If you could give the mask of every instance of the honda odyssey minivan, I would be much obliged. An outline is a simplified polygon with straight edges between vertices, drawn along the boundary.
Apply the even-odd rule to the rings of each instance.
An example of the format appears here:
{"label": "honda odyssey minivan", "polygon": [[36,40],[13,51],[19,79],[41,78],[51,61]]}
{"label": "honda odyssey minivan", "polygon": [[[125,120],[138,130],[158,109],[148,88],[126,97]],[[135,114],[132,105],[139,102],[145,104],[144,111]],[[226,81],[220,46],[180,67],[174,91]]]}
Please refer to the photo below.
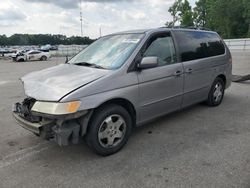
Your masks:
{"label": "honda odyssey minivan", "polygon": [[21,78],[24,88],[27,97],[21,102],[13,105],[13,116],[21,126],[45,139],[56,141],[60,145],[67,145],[71,143],[77,144],[83,137],[91,149],[101,155],[110,155],[121,149],[126,143],[134,127],[141,125],[153,119],[172,112],[177,111],[188,106],[205,101],[210,106],[219,106],[223,99],[225,89],[229,87],[231,83],[232,61],[230,52],[225,44],[216,32],[192,29],[158,28],[154,29],[130,31],[117,33],[102,37],[65,63],[43,70],[30,73]]}

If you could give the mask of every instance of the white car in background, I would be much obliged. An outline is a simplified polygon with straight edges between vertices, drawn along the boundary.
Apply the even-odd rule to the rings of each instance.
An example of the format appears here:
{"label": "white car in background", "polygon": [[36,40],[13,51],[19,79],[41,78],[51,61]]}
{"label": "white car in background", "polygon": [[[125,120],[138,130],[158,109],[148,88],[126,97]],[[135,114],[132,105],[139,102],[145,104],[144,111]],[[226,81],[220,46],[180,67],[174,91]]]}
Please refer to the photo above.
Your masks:
{"label": "white car in background", "polygon": [[25,53],[21,52],[16,53],[16,55],[12,56],[13,60],[18,62],[29,61],[33,61],[38,60],[45,61],[49,59],[50,58],[50,54],[49,52],[45,52],[37,50],[32,50]]}

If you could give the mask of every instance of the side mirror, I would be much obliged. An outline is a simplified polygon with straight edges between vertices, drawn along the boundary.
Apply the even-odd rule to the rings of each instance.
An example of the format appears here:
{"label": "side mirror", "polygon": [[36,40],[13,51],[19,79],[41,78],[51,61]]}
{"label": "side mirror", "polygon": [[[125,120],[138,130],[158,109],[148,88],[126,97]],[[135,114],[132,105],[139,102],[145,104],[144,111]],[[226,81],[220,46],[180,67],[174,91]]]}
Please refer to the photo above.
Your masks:
{"label": "side mirror", "polygon": [[144,57],[138,65],[139,70],[140,69],[144,69],[153,68],[158,66],[158,57],[152,56],[150,57]]}

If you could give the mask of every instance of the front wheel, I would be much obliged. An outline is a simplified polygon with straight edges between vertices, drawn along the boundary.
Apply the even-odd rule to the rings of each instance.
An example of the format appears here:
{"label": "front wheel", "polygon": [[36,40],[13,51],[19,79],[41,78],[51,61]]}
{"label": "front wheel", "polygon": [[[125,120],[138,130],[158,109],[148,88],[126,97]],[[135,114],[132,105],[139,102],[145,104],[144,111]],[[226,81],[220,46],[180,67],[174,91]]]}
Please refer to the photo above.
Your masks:
{"label": "front wheel", "polygon": [[105,156],[110,155],[119,151],[126,143],[130,135],[132,128],[132,120],[130,114],[122,107],[117,105],[111,104],[113,105],[108,105],[96,110],[91,119],[86,137],[87,144],[92,150],[98,154]]}
{"label": "front wheel", "polygon": [[18,62],[24,62],[24,59],[22,58],[18,60],[16,61]]}
{"label": "front wheel", "polygon": [[213,83],[208,96],[207,103],[210,106],[216,106],[220,105],[223,99],[224,95],[225,88],[225,84],[223,80],[221,78],[217,77]]}

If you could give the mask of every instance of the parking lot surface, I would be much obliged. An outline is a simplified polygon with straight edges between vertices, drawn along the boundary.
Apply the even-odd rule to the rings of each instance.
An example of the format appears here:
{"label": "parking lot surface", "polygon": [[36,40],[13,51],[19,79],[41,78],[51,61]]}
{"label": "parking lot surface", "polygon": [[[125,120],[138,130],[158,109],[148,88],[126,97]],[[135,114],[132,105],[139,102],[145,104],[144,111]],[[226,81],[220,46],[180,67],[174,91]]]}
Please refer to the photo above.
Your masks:
{"label": "parking lot surface", "polygon": [[[41,187],[90,187],[127,187],[175,187],[195,187],[199,188],[204,187],[250,187],[250,81],[242,83],[234,83],[226,92],[223,103],[218,107],[212,108],[202,104],[195,105],[180,112],[168,115],[135,130],[128,143],[119,153],[106,157],[101,157],[94,154],[89,150],[84,142],[76,145],[61,147],[52,142],[45,141],[18,126],[13,119],[11,113],[11,104],[17,101],[21,101],[24,96],[22,85],[18,78],[29,72],[38,70],[64,62],[63,58],[55,58],[45,62],[32,62],[16,63],[0,59],[0,187],[22,187],[26,188]],[[238,74],[250,74],[250,52],[235,52],[233,54],[233,73]]]}

